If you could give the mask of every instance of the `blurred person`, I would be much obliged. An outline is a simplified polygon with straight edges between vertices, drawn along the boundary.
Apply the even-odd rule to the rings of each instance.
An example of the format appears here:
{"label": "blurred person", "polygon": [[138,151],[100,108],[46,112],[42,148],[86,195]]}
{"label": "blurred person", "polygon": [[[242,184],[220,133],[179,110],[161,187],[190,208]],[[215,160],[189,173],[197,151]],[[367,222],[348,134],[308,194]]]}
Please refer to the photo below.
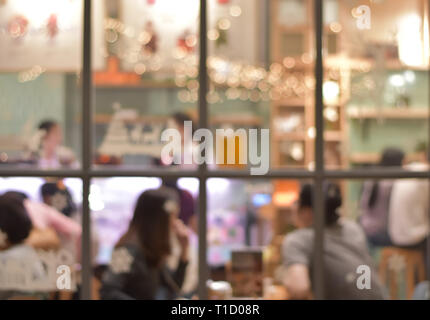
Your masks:
{"label": "blurred person", "polygon": [[[178,217],[186,226],[190,228],[190,248],[189,263],[186,270],[186,274],[182,288],[185,293],[190,294],[197,289],[198,281],[198,249],[196,245],[197,241],[197,236],[196,236],[198,228],[197,221],[197,213],[195,210],[195,201],[191,193],[187,190],[183,189],[178,186],[178,178],[163,178],[161,189],[166,188],[174,193],[178,197],[179,203],[179,212]],[[171,245],[172,247],[172,252],[168,259],[168,264],[171,269],[174,269],[179,264],[180,258],[180,246],[176,237],[172,237]]]}
{"label": "blurred person", "polygon": [[[425,255],[426,252],[427,240],[430,230],[430,223],[428,214],[429,210],[429,183],[427,179],[399,179],[393,184],[392,194],[390,202],[389,225],[389,231],[393,244],[400,247],[422,250]],[[421,144],[417,150],[419,156],[417,160],[404,166],[405,170],[416,171],[425,171],[429,169],[428,152],[427,145]]]}
{"label": "blurred person", "polygon": [[0,197],[0,275],[0,300],[9,299],[19,297],[23,298],[27,296],[43,298],[46,298],[46,294],[39,292],[37,294],[36,281],[44,282],[48,279],[43,266],[42,262],[34,249],[25,243],[28,238],[33,227],[32,222],[25,208],[21,199],[15,194],[5,194]]}
{"label": "blurred person", "polygon": [[[388,230],[389,210],[390,202],[394,180],[381,180],[379,181],[368,181],[364,182],[361,196],[359,204],[360,216],[359,220],[362,227],[371,246],[391,246],[392,242]],[[395,148],[388,148],[383,151],[378,167],[386,168],[391,167],[396,167],[400,168],[402,167],[405,155],[403,151]]]}
{"label": "blurred person", "polygon": [[9,191],[4,194],[7,195],[11,195],[17,197],[23,204],[33,224],[34,228],[42,232],[45,231],[53,230],[57,233],[61,240],[61,246],[71,250],[76,258],[79,260],[82,229],[80,224],[68,217],[67,217],[55,209],[43,203],[31,200],[27,195],[21,192],[13,191]]}
{"label": "blurred person", "polygon": [[197,233],[197,213],[195,209],[195,201],[191,193],[187,190],[183,189],[178,186],[178,178],[163,178],[162,183],[162,187],[168,188],[177,194],[179,201],[179,213],[178,217],[186,226],[190,227],[193,231]]}
{"label": "blurred person", "polygon": [[54,120],[46,120],[41,122],[38,128],[38,131],[30,142],[29,148],[32,153],[31,157],[37,161],[39,167],[43,169],[57,169],[61,167],[66,167],[75,168],[79,166],[75,156],[71,150],[63,146],[63,132],[59,123]]}
{"label": "blurred person", "polygon": [[[366,246],[366,238],[360,226],[352,221],[340,218],[338,211],[342,203],[342,199],[339,187],[331,182],[323,185],[325,212],[324,253],[324,290],[326,299],[333,300],[344,299],[348,300],[359,299],[383,299],[384,295],[382,287],[377,277],[377,273],[372,267],[372,262]],[[298,229],[290,233],[285,237],[282,250],[283,256],[283,265],[285,269],[283,280],[289,295],[293,299],[312,299],[313,284],[312,271],[319,266],[314,265],[314,248],[313,210],[314,188],[311,184],[304,184],[301,189],[298,202],[298,208],[295,213],[294,222]],[[359,290],[357,283],[359,275],[357,268],[364,265],[371,269],[370,289]]]}
{"label": "blurred person", "polygon": [[180,159],[178,155],[173,155],[168,159],[161,159],[161,163],[165,165],[171,163],[179,164],[181,168],[185,168],[190,170],[196,168],[196,166],[194,163],[190,164],[185,164],[184,162],[186,158],[190,158],[193,163],[193,152],[195,152],[196,147],[193,139],[185,140],[185,135],[187,134],[185,131],[185,122],[191,122],[192,128],[192,132],[189,134],[192,136],[195,130],[193,121],[191,117],[185,113],[179,112],[174,113],[168,121],[168,128],[175,129],[180,133],[181,137],[181,151]]}
{"label": "blurred person", "polygon": [[77,213],[77,208],[73,200],[72,196],[70,192],[64,183],[62,179],[50,182],[47,182],[41,186],[40,193],[44,203],[54,208],[68,217],[72,217]]}
{"label": "blurred person", "polygon": [[[177,218],[179,211],[178,199],[168,190],[159,189],[144,191],[137,201],[133,217],[128,230],[121,238],[115,247],[109,267],[102,279],[102,286],[100,290],[101,299],[114,300],[126,300],[130,299],[147,300],[158,300],[175,299],[181,295],[181,288],[184,281],[186,269],[189,259],[189,229]],[[176,237],[180,246],[180,261],[175,271],[170,270],[167,265],[167,260],[172,251],[171,244],[171,237]]]}

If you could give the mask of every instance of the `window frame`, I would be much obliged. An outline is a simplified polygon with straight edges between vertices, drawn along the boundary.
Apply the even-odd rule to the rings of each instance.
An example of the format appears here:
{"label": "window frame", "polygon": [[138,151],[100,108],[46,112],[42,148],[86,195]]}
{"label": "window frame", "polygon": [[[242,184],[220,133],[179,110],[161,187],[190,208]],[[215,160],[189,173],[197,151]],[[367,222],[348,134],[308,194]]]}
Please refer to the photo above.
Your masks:
{"label": "window frame", "polygon": [[[313,0],[314,6],[314,26],[316,55],[314,74],[316,82],[315,89],[315,126],[316,130],[315,147],[315,171],[289,169],[283,170],[270,170],[265,176],[252,176],[247,172],[239,171],[209,170],[205,164],[200,165],[197,171],[180,171],[176,172],[161,170],[123,170],[92,168],[93,134],[93,92],[91,55],[92,51],[92,0],[84,0],[83,18],[82,79],[82,135],[81,139],[82,147],[82,165],[80,169],[73,170],[9,169],[0,168],[0,176],[7,177],[65,177],[80,178],[83,184],[82,223],[82,282],[81,299],[86,300],[91,299],[91,281],[92,277],[91,252],[91,227],[89,199],[91,179],[96,178],[123,177],[191,177],[199,179],[199,196],[198,200],[199,218],[198,230],[199,234],[199,277],[198,294],[201,299],[207,299],[206,283],[209,275],[209,270],[207,262],[207,179],[214,178],[264,179],[307,179],[314,182],[315,188],[315,199],[314,203],[315,221],[314,225],[315,235],[314,247],[315,251],[314,263],[320,267],[313,269],[314,289],[314,298],[319,299],[324,299],[324,271],[323,250],[324,228],[323,208],[324,204],[322,186],[324,181],[332,179],[398,179],[413,178],[430,180],[430,170],[417,172],[398,169],[362,169],[326,170],[324,163],[324,138],[323,97],[322,92],[324,69],[322,49],[323,45],[323,0]],[[199,25],[201,31],[199,37],[200,44],[199,49],[199,99],[198,103],[199,117],[199,128],[208,128],[208,103],[205,98],[208,91],[208,72],[206,62],[208,56],[207,41],[207,0],[200,0],[200,14]],[[430,16],[430,0],[427,2],[427,15]],[[429,114],[428,137],[430,143],[430,116]],[[427,98],[430,103],[430,84]],[[430,257],[430,238],[427,248]],[[429,279],[430,267],[427,271],[427,279]],[[270,0],[265,0],[269,6]],[[428,71],[430,79],[430,67]]]}

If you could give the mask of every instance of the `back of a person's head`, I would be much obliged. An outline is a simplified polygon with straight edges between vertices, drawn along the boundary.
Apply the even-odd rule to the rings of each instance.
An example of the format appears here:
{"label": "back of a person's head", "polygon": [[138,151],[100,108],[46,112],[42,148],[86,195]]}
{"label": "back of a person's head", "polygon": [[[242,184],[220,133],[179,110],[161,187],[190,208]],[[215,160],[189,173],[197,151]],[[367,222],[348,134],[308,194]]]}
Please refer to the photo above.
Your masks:
{"label": "back of a person's head", "polygon": [[379,165],[385,167],[398,167],[402,166],[405,157],[405,153],[400,149],[396,148],[387,148],[383,151]]}
{"label": "back of a person's head", "polygon": [[[383,152],[378,166],[383,167],[402,167],[405,156],[405,153],[400,149],[393,147],[389,148],[386,148]],[[376,180],[372,185],[372,186],[367,205],[369,208],[373,208],[376,204],[380,197],[379,188],[379,184]]]}
{"label": "back of a person's head", "polygon": [[48,133],[51,129],[57,125],[59,124],[54,120],[45,120],[41,122],[38,127],[39,130],[43,130]]}
{"label": "back of a person's head", "polygon": [[167,177],[162,179],[162,186],[163,186],[174,189],[178,189],[178,179],[173,177]]}
{"label": "back of a person's head", "polygon": [[40,194],[42,197],[42,198],[46,196],[51,196],[58,192],[59,190],[57,183],[49,182],[47,182],[42,185],[40,189]]}
{"label": "back of a person's head", "polygon": [[32,228],[32,223],[30,218],[27,213],[22,200],[13,193],[8,193],[0,196],[0,232],[6,236],[6,243],[11,246],[19,244],[23,242],[29,235]]}
{"label": "back of a person's head", "polygon": [[[325,217],[325,222],[327,226],[333,225],[338,221],[339,217],[338,209],[342,206],[342,198],[340,189],[338,185],[331,182],[327,182],[323,184],[324,205]],[[309,183],[305,183],[302,187],[300,191],[299,200],[299,207],[313,208],[314,198],[314,185]]]}
{"label": "back of a person's head", "polygon": [[8,191],[3,194],[4,196],[13,197],[14,197],[20,200],[20,201],[24,201],[24,200],[29,198],[28,195],[23,192],[17,191]]}
{"label": "back of a person's head", "polygon": [[171,191],[162,188],[155,190],[147,190],[141,194],[137,201],[132,220],[130,225],[130,229],[137,233],[137,237],[149,263],[153,265],[159,265],[163,259],[170,254],[170,224],[171,216],[177,214],[178,206],[177,199]]}
{"label": "back of a person's head", "polygon": [[181,112],[177,112],[173,114],[172,117],[176,124],[179,125],[183,126],[185,121],[192,121],[192,119],[188,114]]}

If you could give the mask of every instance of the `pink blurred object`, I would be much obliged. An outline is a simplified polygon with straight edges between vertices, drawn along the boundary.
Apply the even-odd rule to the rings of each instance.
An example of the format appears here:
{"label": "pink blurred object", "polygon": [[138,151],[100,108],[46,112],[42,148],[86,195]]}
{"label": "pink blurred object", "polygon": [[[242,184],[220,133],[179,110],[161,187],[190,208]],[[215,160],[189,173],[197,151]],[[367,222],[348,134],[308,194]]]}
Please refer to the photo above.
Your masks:
{"label": "pink blurred object", "polygon": [[58,33],[59,28],[58,27],[57,15],[55,14],[51,14],[48,19],[47,26],[47,28],[48,34],[51,39],[55,38]]}

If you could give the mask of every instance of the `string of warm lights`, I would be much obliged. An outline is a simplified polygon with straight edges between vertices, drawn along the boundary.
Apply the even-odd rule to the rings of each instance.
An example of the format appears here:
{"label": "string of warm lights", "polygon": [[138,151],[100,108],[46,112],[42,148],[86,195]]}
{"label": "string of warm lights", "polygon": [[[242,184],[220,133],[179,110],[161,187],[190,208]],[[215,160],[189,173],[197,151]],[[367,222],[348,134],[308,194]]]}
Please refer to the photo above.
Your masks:
{"label": "string of warm lights", "polygon": [[[310,68],[314,60],[312,54],[306,53],[299,58],[285,57],[281,63],[272,63],[268,69],[238,61],[230,61],[226,58],[212,55],[208,57],[208,74],[210,82],[210,89],[207,96],[208,103],[219,103],[225,100],[240,100],[254,102],[276,100],[291,98],[304,98],[314,87],[314,80],[312,76],[302,69]],[[135,40],[128,50],[119,50],[116,54],[119,58],[133,65],[135,73],[142,75],[147,72],[155,72],[165,67],[161,57],[156,53],[146,51],[141,49],[151,41],[152,35],[146,30],[136,33],[133,28],[116,19],[109,18],[105,20],[105,25],[107,42],[113,44],[119,40],[119,35]],[[181,102],[196,102],[198,98],[198,57],[193,50],[187,50],[187,48],[194,48],[197,44],[197,36],[190,34],[185,39],[186,47],[177,47],[172,51],[174,78],[175,85],[183,89],[178,92],[178,97]],[[217,41],[221,31],[227,31],[232,25],[228,18],[223,17],[218,20],[215,27],[208,31],[207,36],[210,41]],[[232,17],[238,17],[242,14],[240,6],[231,6],[229,12]],[[301,70],[296,69],[298,65],[303,66]]]}

